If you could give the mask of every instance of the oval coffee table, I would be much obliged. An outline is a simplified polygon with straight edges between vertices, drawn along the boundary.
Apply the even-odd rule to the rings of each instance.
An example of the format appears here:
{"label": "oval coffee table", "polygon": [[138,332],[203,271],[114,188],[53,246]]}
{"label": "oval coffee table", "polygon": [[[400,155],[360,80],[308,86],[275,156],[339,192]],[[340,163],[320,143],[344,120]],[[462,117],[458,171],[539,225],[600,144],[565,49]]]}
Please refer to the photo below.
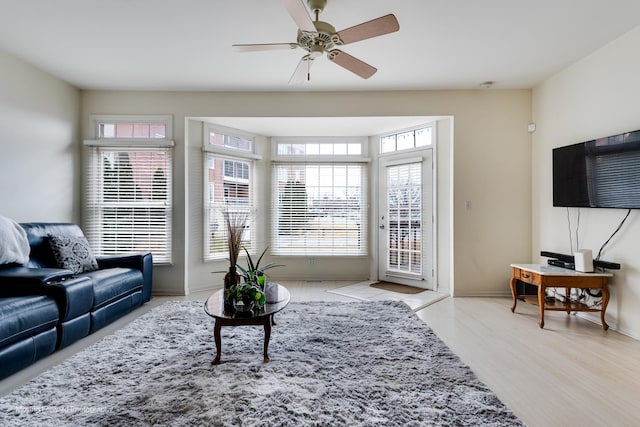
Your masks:
{"label": "oval coffee table", "polygon": [[255,325],[263,325],[265,334],[264,343],[264,362],[269,362],[268,351],[268,347],[271,331],[271,326],[275,323],[273,318],[275,314],[285,308],[288,304],[290,300],[290,294],[286,287],[276,283],[266,282],[265,287],[266,304],[261,308],[255,309],[249,313],[238,313],[234,310],[225,310],[223,298],[223,290],[219,290],[210,296],[205,303],[204,309],[207,314],[215,319],[214,336],[216,347],[216,356],[211,364],[219,364],[221,353],[221,326],[228,326]]}

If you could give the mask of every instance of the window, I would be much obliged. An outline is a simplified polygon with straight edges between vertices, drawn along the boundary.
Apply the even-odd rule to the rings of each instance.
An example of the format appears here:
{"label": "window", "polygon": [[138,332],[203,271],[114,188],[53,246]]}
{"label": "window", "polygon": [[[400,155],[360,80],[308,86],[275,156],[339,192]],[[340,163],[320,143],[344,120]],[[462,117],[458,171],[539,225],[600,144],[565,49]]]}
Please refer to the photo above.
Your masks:
{"label": "window", "polygon": [[225,128],[215,125],[207,125],[205,132],[205,150],[207,147],[214,147],[235,150],[247,153],[253,153],[253,136],[244,134],[243,132],[233,129]]}
{"label": "window", "polygon": [[253,144],[253,137],[246,135],[235,135],[233,130],[227,129],[223,130],[208,124],[205,130],[205,143],[204,147],[205,155],[205,198],[204,202],[205,210],[205,237],[204,260],[211,260],[223,259],[228,257],[228,249],[225,223],[222,214],[225,211],[241,213],[249,218],[242,238],[243,244],[250,253],[253,246],[254,237],[252,225],[253,221],[254,203],[252,177],[254,158],[258,157],[252,154]]}
{"label": "window", "polygon": [[[276,142],[276,156],[272,171],[272,239],[271,250],[274,255],[323,255],[362,256],[368,254],[367,229],[368,204],[367,199],[367,162],[361,155],[366,142],[360,139],[353,142]],[[350,157],[351,161],[341,160]]]}
{"label": "window", "polygon": [[380,137],[380,153],[387,153],[408,150],[432,145],[433,141],[433,125],[423,126],[419,128],[397,133],[386,135]]}
{"label": "window", "polygon": [[170,263],[172,259],[171,229],[172,219],[172,141],[165,139],[171,132],[171,117],[163,116],[128,117],[124,116],[92,116],[92,123],[97,139],[84,141],[88,151],[86,174],[86,200],[85,209],[87,220],[86,233],[94,251],[99,255],[113,255],[133,252],[152,251],[154,263]]}

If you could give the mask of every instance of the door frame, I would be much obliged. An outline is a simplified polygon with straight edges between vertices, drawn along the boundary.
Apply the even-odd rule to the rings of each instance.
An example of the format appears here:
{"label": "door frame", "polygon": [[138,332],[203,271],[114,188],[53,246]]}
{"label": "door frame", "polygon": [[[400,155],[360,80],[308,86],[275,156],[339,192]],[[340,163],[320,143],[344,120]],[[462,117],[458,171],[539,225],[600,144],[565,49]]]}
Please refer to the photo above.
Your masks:
{"label": "door frame", "polygon": [[[436,155],[435,144],[427,147],[382,155],[378,155],[376,169],[377,167],[374,201],[375,205],[371,230],[374,234],[375,248],[374,265],[372,265],[372,277],[379,281],[383,277],[388,281],[395,283],[419,287],[436,291],[438,286],[437,273],[437,257],[436,250],[437,246],[436,189],[436,166],[435,161]],[[423,206],[426,201],[424,196],[426,191],[431,205],[430,213],[431,219],[423,217],[423,255],[429,252],[430,259],[427,263],[423,262],[423,280],[416,280],[410,277],[394,276],[392,280],[382,274],[383,269],[381,263],[386,263],[386,254],[382,248],[383,240],[380,230],[382,211],[382,197],[387,197],[382,192],[382,179],[386,179],[386,167],[394,164],[415,163],[419,156],[425,161],[430,160],[430,174],[429,179],[422,178],[423,185],[430,183],[430,188],[423,187]],[[424,233],[424,221],[430,221],[430,232]]]}

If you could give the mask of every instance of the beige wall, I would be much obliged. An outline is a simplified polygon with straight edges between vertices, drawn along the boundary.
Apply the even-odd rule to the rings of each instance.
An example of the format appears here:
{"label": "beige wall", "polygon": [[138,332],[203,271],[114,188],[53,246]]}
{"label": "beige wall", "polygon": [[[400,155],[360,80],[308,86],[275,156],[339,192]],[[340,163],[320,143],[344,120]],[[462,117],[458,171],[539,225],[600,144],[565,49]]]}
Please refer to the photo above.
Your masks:
{"label": "beige wall", "polygon": [[7,54],[0,51],[0,215],[8,216],[20,222],[41,221],[79,221],[80,162],[79,127],[80,95],[77,89]]}
{"label": "beige wall", "polygon": [[[532,99],[533,121],[537,123],[537,129],[533,136],[532,244],[533,261],[546,261],[538,256],[540,250],[567,253],[571,252],[567,219],[567,208],[552,208],[551,148],[640,129],[640,57],[637,50],[640,45],[640,26],[636,29],[549,79],[534,90]],[[607,313],[607,320],[612,328],[640,339],[640,253],[637,248],[640,237],[640,225],[638,221],[638,211],[634,210],[621,231],[611,241],[602,255],[602,259],[622,263],[622,269],[614,272],[611,301]],[[592,249],[595,256],[602,245],[614,231],[627,211],[618,209],[584,209],[580,210],[579,240],[582,248]],[[573,219],[572,229],[575,234],[577,209],[573,208],[568,211]]]}
{"label": "beige wall", "polygon": [[[452,174],[437,181],[454,187],[450,203],[453,213],[450,223],[454,230],[452,250],[453,268],[445,278],[454,281],[453,289],[456,295],[495,295],[508,293],[509,263],[528,260],[530,256],[530,137],[526,129],[531,117],[530,90],[514,91],[359,92],[349,93],[205,93],[82,91],[82,113],[83,137],[88,137],[89,114],[172,114],[174,118],[174,139],[176,143],[174,207],[174,266],[158,268],[153,288],[162,293],[181,293],[188,289],[199,289],[213,285],[211,271],[224,270],[224,263],[202,263],[202,179],[200,142],[202,137],[199,123],[186,119],[192,117],[236,117],[415,116],[452,116],[454,125],[451,164],[438,165],[439,174]],[[370,272],[367,264],[354,266],[346,260],[324,261],[312,269],[295,266],[285,260],[285,264],[314,279],[352,278]],[[463,203],[471,200],[472,209],[465,212]],[[274,271],[272,275],[277,279],[287,273]],[[444,239],[447,233],[440,233]]]}

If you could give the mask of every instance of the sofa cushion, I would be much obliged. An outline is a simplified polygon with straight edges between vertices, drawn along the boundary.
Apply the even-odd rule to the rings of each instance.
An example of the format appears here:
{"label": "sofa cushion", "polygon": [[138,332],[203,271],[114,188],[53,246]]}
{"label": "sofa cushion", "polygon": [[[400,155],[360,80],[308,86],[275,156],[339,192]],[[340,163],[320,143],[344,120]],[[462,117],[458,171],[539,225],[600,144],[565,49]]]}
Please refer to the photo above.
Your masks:
{"label": "sofa cushion", "polygon": [[93,281],[94,294],[93,311],[113,301],[137,291],[141,291],[143,284],[143,277],[141,271],[128,268],[109,268],[105,269],[84,273],[80,277],[88,277]]}
{"label": "sofa cushion", "polygon": [[0,264],[23,264],[27,263],[29,259],[30,247],[25,230],[16,222],[6,217],[0,215]]}
{"label": "sofa cushion", "polygon": [[1,348],[29,337],[34,336],[53,327],[55,327],[58,321],[59,313],[58,308],[53,298],[45,296],[29,296],[23,297],[0,298],[0,334],[0,348]]}
{"label": "sofa cushion", "polygon": [[22,228],[26,231],[27,236],[31,250],[27,266],[34,268],[59,268],[50,246],[48,239],[48,235],[55,235],[79,237],[83,237],[84,233],[77,224],[67,223],[52,223],[35,222],[31,223],[21,223]]}
{"label": "sofa cushion", "polygon": [[98,269],[98,264],[89,244],[85,237],[69,236],[49,235],[48,240],[59,268],[71,270],[75,274],[96,270]]}

